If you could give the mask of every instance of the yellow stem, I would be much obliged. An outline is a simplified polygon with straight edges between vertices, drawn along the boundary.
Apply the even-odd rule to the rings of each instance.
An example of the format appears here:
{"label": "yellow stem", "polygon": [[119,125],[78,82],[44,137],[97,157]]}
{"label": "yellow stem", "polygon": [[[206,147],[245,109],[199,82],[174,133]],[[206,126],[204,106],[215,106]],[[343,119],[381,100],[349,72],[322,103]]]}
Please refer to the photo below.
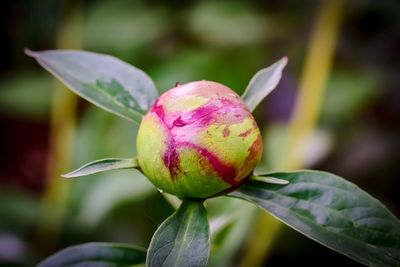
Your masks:
{"label": "yellow stem", "polygon": [[321,2],[321,6],[317,17],[313,34],[308,49],[299,87],[299,92],[293,116],[288,129],[288,145],[286,149],[288,158],[281,162],[281,166],[287,169],[293,169],[300,168],[303,164],[304,157],[303,153],[304,144],[316,126],[324,94],[326,84],[333,60],[333,56],[337,42],[340,18],[343,1],[337,0],[327,0]]}
{"label": "yellow stem", "polygon": [[[51,131],[50,132],[50,149],[47,174],[45,188],[42,197],[42,219],[37,228],[37,235],[38,245],[44,253],[52,252],[58,241],[58,236],[61,231],[63,221],[65,214],[65,207],[67,202],[69,191],[69,181],[65,179],[60,178],[60,174],[65,173],[70,167],[74,137],[76,112],[77,98],[74,94],[58,81],[55,80],[50,118]],[[78,2],[76,5],[69,6],[60,26],[57,42],[57,48],[79,48],[81,43],[81,39],[82,9]],[[47,212],[50,209],[55,212],[56,216]]]}
{"label": "yellow stem", "polygon": [[[304,66],[299,87],[299,93],[293,116],[288,126],[287,139],[288,141],[284,150],[286,155],[278,164],[277,169],[286,170],[301,168],[303,164],[303,149],[309,135],[313,132],[316,125],[324,93],[326,82],[331,68],[333,56],[338,36],[339,25],[343,0],[326,0],[321,2],[308,48]],[[267,213],[260,212],[255,228],[251,235],[250,239],[240,266],[247,267],[251,267],[262,266],[270,253],[273,244],[282,228],[282,224]]]}

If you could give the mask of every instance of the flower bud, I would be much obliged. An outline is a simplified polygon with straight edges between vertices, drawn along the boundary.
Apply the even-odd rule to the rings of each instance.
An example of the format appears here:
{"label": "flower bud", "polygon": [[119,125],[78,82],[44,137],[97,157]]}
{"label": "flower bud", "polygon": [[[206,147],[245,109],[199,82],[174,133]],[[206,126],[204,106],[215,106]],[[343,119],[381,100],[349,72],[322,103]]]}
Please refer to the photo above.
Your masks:
{"label": "flower bud", "polygon": [[138,163],[143,172],[158,189],[175,195],[182,198],[206,198],[239,185],[252,171],[259,162],[262,154],[262,141],[259,129],[251,113],[238,95],[228,88],[218,83],[207,81],[197,81],[175,87],[160,96],[143,119],[138,132],[137,141]]}

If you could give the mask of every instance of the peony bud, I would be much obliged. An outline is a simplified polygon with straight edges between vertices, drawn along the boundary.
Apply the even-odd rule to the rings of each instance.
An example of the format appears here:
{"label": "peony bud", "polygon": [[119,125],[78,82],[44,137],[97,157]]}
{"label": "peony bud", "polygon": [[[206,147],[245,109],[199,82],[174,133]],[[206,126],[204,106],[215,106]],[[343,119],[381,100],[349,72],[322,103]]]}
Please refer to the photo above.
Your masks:
{"label": "peony bud", "polygon": [[156,187],[161,190],[183,198],[206,198],[239,185],[252,171],[259,162],[262,154],[262,141],[259,129],[251,113],[238,95],[228,88],[218,83],[207,81],[199,81],[181,85],[179,85],[160,96],[143,119],[139,129],[137,140],[137,148],[139,165],[144,173]]}

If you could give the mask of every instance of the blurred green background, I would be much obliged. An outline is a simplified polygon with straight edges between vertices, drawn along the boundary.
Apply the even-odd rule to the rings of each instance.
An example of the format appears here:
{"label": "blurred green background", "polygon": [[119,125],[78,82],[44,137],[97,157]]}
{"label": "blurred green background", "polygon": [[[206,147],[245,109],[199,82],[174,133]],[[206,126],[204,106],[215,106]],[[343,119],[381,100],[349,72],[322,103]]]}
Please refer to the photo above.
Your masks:
{"label": "blurred green background", "polygon": [[[92,241],[126,242],[146,247],[157,226],[174,210],[173,203],[158,193],[140,173],[134,170],[124,170],[65,181],[59,175],[92,160],[104,157],[134,157],[136,126],[101,110],[74,96],[22,52],[24,48],[39,50],[62,48],[84,49],[113,55],[138,67],[150,75],[161,93],[177,84],[197,80],[213,80],[224,84],[241,94],[251,78],[257,71],[286,56],[290,59],[278,88],[257,108],[254,114],[263,133],[265,148],[261,169],[274,170],[285,167],[310,168],[328,171],[347,178],[383,202],[395,215],[400,216],[399,194],[400,182],[400,2],[395,0],[376,1],[370,0],[336,1],[205,1],[85,0],[78,1],[17,0],[0,2],[0,135],[0,266],[32,266],[51,253],[70,245]],[[282,266],[296,264],[315,266],[339,264],[354,266],[358,264],[312,241],[270,218],[260,219],[259,213],[251,206],[221,197],[207,202],[213,232],[211,266]],[[307,139],[295,128],[297,117],[307,122],[310,116]],[[307,89],[312,97],[314,88],[322,95],[310,102],[298,97]],[[287,163],[292,154],[300,153],[302,160],[294,165]],[[301,107],[315,107],[315,114],[302,115]],[[260,253],[252,254],[254,247],[266,238]],[[300,139],[300,147],[288,148],[288,144],[295,144]],[[261,240],[255,241],[253,236],[261,236]]]}

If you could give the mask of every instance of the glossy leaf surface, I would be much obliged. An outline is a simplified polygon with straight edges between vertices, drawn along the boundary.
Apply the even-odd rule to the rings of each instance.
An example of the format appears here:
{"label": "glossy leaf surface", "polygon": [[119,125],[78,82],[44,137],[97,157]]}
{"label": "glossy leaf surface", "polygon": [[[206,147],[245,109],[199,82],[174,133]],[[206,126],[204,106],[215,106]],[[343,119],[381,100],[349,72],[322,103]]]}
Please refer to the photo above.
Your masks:
{"label": "glossy leaf surface", "polygon": [[108,111],[116,114],[124,118],[139,124],[142,117],[152,105],[157,97],[157,91],[153,82],[144,72],[112,56],[83,51],[67,50],[52,50],[37,52],[26,50],[26,53],[37,60],[39,64],[51,73],[73,91],[77,94],[94,104]]}
{"label": "glossy leaf surface", "polygon": [[400,266],[400,221],[393,215],[377,200],[353,184],[337,176],[328,173],[313,171],[298,171],[296,172],[280,172],[267,174],[268,176],[289,181],[288,185],[280,185],[270,184],[258,181],[252,181],[239,188],[230,195],[253,202],[272,214],[286,224],[310,238],[359,262],[373,266]]}
{"label": "glossy leaf surface", "polygon": [[209,226],[206,211],[202,203],[194,201],[184,200],[178,210],[164,222],[160,226],[155,233],[150,244],[147,257],[147,266],[151,267],[170,266],[197,267],[206,266],[210,249]]}
{"label": "glossy leaf surface", "polygon": [[282,76],[282,72],[287,63],[287,57],[284,57],[272,65],[257,72],[253,77],[249,83],[245,91],[242,96],[242,98],[250,110],[253,111],[264,98],[275,89],[279,82]]}
{"label": "glossy leaf surface", "polygon": [[41,262],[37,267],[67,267],[90,266],[97,267],[95,266],[108,267],[126,267],[145,262],[146,254],[145,249],[132,246],[125,244],[103,243],[88,243],[85,244],[69,247],[60,251]]}

